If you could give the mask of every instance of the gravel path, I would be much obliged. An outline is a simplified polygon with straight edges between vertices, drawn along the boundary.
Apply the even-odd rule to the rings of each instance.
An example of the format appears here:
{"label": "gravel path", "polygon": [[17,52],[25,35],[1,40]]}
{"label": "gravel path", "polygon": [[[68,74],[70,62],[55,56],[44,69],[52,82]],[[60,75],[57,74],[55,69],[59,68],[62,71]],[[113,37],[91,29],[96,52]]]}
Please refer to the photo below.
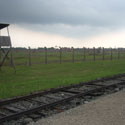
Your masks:
{"label": "gravel path", "polygon": [[124,90],[117,93],[105,96],[93,101],[70,110],[54,115],[48,118],[42,119],[35,123],[30,123],[30,125],[125,125],[125,90]]}

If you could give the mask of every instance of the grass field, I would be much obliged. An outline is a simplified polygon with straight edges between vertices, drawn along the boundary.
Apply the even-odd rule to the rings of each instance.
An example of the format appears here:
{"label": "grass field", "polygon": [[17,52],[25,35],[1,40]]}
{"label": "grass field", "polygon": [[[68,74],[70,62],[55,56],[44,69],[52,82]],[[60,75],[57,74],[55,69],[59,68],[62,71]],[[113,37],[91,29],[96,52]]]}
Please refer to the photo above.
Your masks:
{"label": "grass field", "polygon": [[[37,64],[45,64],[47,58],[47,63],[60,63],[60,52],[59,48],[58,50],[54,49],[56,50],[47,50],[47,54],[45,54],[45,50],[43,49],[42,51],[31,49],[30,52],[30,57],[31,63],[32,65]],[[27,49],[25,50],[13,50],[13,56],[15,65],[25,65],[25,66],[29,64],[29,50]],[[83,60],[90,61],[90,60],[93,61],[94,59],[94,54],[93,49],[89,50],[91,49],[86,49],[85,53],[85,57],[84,55],[84,51],[82,49],[80,50],[74,49],[74,61],[77,62],[82,62]],[[71,49],[67,50],[62,49],[61,60],[62,63],[67,62],[72,62],[73,60],[73,51]],[[120,59],[124,59],[125,57],[125,51],[124,49],[119,51],[119,55],[117,49],[113,49],[112,52],[112,59],[114,60],[120,58]],[[110,49],[106,49],[104,52],[104,59],[107,60],[111,60],[111,51]],[[99,49],[96,49],[95,54],[95,59],[98,60],[103,60],[103,52],[98,53],[97,50]],[[6,60],[5,64],[7,65],[9,64],[9,60]],[[47,55],[47,57],[44,56]],[[0,61],[1,63],[1,59]]]}
{"label": "grass field", "polygon": [[114,74],[125,73],[125,60],[119,59],[121,60],[116,60],[94,61],[90,61],[75,63],[70,63],[54,64],[50,64],[34,65],[30,67],[26,66],[17,66],[17,73],[15,74],[13,69],[9,67],[3,67],[1,72],[0,70],[0,98],[5,98],[22,95],[28,94],[35,91],[38,91],[59,86],[63,86],[81,82],[84,81],[94,80],[94,79],[106,76],[110,76]]}

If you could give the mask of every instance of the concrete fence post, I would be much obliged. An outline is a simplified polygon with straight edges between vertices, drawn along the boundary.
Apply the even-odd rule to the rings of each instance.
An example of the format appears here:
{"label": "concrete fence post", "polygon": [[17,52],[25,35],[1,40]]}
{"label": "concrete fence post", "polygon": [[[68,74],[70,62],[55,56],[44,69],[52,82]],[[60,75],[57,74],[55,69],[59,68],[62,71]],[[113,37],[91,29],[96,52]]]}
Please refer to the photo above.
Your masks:
{"label": "concrete fence post", "polygon": [[74,64],[74,48],[72,46],[72,61]]}
{"label": "concrete fence post", "polygon": [[96,58],[95,56],[96,52],[95,54],[95,47],[93,47],[93,58],[94,62]]}
{"label": "concrete fence post", "polygon": [[45,49],[45,64],[49,63],[48,62],[48,56],[47,52],[48,54],[47,47],[43,48]]}
{"label": "concrete fence post", "polygon": [[110,59],[112,60],[113,58],[112,51],[112,47],[111,50],[111,55]]}
{"label": "concrete fence post", "polygon": [[0,62],[2,57],[1,47],[0,45]]}
{"label": "concrete fence post", "polygon": [[62,48],[60,46],[60,57],[59,55],[60,61],[60,65],[62,62]]}
{"label": "concrete fence post", "polygon": [[120,59],[120,48],[118,48],[118,59]]}
{"label": "concrete fence post", "polygon": [[31,48],[29,46],[28,51],[29,62],[29,66],[31,66]]}
{"label": "concrete fence post", "polygon": [[83,56],[83,61],[87,60],[86,59],[86,49],[87,48],[83,47],[83,52],[84,56],[83,54],[84,58]]}
{"label": "concrete fence post", "polygon": [[103,46],[102,55],[102,59],[105,60],[105,48]]}

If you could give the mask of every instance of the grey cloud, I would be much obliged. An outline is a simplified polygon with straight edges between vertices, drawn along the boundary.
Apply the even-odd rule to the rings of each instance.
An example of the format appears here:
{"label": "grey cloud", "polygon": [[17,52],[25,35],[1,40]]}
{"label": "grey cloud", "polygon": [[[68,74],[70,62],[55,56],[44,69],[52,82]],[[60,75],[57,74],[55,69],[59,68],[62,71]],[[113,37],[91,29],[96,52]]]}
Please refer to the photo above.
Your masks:
{"label": "grey cloud", "polygon": [[102,27],[94,27],[86,25],[80,25],[76,26],[63,24],[53,24],[49,25],[51,24],[47,25],[49,24],[44,25],[38,24],[35,25],[31,24],[21,24],[22,27],[25,27],[33,31],[39,31],[46,32],[52,34],[50,33],[66,36],[72,38],[87,38],[87,37],[99,34],[106,32],[109,32],[110,30],[106,28]]}
{"label": "grey cloud", "polygon": [[[71,31],[74,30],[78,30],[80,31],[76,33],[78,34],[81,30],[82,33],[91,34],[92,31],[89,30],[95,30],[95,32],[100,32],[100,30],[107,28],[106,31],[109,29],[123,27],[125,26],[125,15],[124,17],[125,11],[125,1],[123,0],[0,0],[0,22],[4,22],[15,23],[21,25],[23,23],[35,25],[37,24],[41,25],[41,30],[48,32],[53,32],[62,34],[66,34],[67,31],[69,33],[68,34],[73,36],[76,32]],[[68,29],[67,26],[72,26]]]}
{"label": "grey cloud", "polygon": [[0,0],[0,21],[5,21],[15,23],[28,23],[47,24],[55,24],[59,23],[73,25],[95,25],[100,26],[107,25],[111,25],[119,23],[119,22],[122,23],[121,19],[125,20],[123,16],[124,16],[125,8],[125,2],[122,0],[79,0],[75,1],[71,0]]}

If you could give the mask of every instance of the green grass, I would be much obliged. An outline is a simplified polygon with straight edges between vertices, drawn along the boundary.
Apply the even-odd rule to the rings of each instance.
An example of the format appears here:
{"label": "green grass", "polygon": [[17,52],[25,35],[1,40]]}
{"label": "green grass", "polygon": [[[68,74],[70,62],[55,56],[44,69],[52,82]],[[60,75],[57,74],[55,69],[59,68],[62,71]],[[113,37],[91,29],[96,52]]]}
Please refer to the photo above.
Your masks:
{"label": "green grass", "polygon": [[72,63],[52,64],[48,64],[34,65],[30,67],[26,66],[17,66],[17,73],[15,74],[13,69],[9,67],[3,67],[1,72],[0,70],[0,98],[5,98],[22,95],[28,94],[32,92],[38,91],[59,86],[63,86],[81,82],[84,81],[94,80],[94,79],[106,76],[110,76],[114,74],[116,74],[125,73],[125,60],[123,60],[119,59],[121,60],[103,61],[89,61],[77,63]]}
{"label": "green grass", "polygon": [[[17,51],[13,50],[13,54],[15,65],[28,65],[29,59],[29,54],[28,50],[24,51]],[[38,50],[36,51],[31,50],[31,60],[32,64],[40,64],[45,63],[45,52],[43,51],[39,52]],[[57,51],[58,50],[50,51],[48,49],[47,56],[48,63],[55,63],[55,62],[59,63],[60,61],[60,54],[59,50]],[[62,62],[67,62],[65,61],[72,62],[72,51],[70,50],[71,51],[67,50],[69,51],[62,51]],[[77,50],[74,50],[74,56],[75,62],[81,61],[81,63],[84,57],[84,54],[82,50],[81,51]],[[92,49],[90,52],[86,52],[86,60],[89,61],[94,59],[93,53]],[[111,52],[107,50],[106,52],[105,50],[105,60],[110,60],[111,56]],[[117,50],[115,50],[112,52],[112,56],[113,60],[118,59],[118,55]],[[96,60],[102,60],[103,56],[102,53],[96,53]],[[120,59],[124,59],[125,57],[125,52],[120,52]],[[9,64],[9,60],[6,60],[5,63],[7,65]],[[1,63],[1,58],[0,61]]]}

